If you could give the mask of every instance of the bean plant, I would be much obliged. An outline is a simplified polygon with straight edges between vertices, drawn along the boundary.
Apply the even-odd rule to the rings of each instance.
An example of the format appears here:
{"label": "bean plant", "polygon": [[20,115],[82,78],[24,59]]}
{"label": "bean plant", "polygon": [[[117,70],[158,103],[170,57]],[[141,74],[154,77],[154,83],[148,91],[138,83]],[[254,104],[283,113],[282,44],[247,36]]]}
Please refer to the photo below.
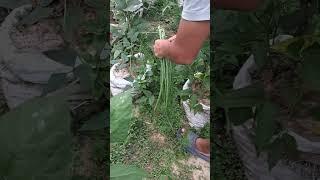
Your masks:
{"label": "bean plant", "polygon": [[[217,11],[213,12],[214,26],[214,57],[213,81],[212,85],[214,90],[213,96],[215,106],[220,107],[224,109],[227,122],[226,128],[228,133],[232,125],[243,125],[249,118],[254,118],[253,133],[253,141],[259,154],[265,151],[268,155],[269,168],[272,169],[280,159],[296,159],[298,153],[295,139],[289,134],[287,129],[279,121],[279,116],[285,108],[288,112],[285,116],[290,119],[295,112],[299,112],[303,98],[307,92],[319,93],[319,69],[320,65],[316,62],[320,48],[319,41],[319,5],[318,1],[281,0],[282,1],[266,0],[258,10],[251,12]],[[270,95],[273,87],[268,83],[258,82],[244,88],[232,91],[234,78],[242,65],[252,53],[257,69],[252,75],[265,76],[264,72],[274,72],[274,76],[286,72],[285,68],[279,71],[279,67],[285,64],[290,67],[297,77],[297,82],[292,83],[288,81],[281,82],[282,88],[277,98],[272,98],[274,94]],[[294,36],[294,38],[278,44],[274,41],[269,41],[282,34],[286,34]],[[284,104],[279,104],[278,100],[283,98],[289,100]],[[314,120],[318,119],[316,113],[314,113]],[[276,63],[273,59],[278,58]],[[316,112],[315,108],[311,112]]]}

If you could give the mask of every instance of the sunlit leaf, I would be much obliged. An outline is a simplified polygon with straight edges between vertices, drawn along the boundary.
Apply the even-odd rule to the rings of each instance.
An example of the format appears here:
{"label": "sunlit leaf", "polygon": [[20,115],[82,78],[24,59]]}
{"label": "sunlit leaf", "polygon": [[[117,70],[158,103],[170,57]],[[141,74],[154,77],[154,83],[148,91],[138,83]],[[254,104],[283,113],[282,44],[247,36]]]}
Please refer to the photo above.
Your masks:
{"label": "sunlit leaf", "polygon": [[110,101],[110,107],[111,107],[110,111],[111,115],[110,124],[110,129],[111,141],[112,143],[117,142],[122,142],[126,139],[128,135],[129,125],[131,121],[133,115],[132,112],[133,105],[132,104],[132,98],[131,91],[129,90],[117,95],[112,97]]}
{"label": "sunlit leaf", "polygon": [[147,177],[147,173],[142,169],[138,168],[134,166],[131,166],[119,164],[111,164],[110,171],[110,179],[113,180],[141,180]]}

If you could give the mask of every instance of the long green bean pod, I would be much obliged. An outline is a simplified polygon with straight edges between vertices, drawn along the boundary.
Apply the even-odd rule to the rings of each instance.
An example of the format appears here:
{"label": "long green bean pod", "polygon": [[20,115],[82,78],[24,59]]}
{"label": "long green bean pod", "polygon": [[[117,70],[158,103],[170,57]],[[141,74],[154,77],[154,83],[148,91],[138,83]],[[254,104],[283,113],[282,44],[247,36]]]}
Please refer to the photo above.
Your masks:
{"label": "long green bean pod", "polygon": [[[172,79],[172,74],[171,76],[172,70],[172,63],[170,60],[162,58],[160,61],[160,88],[158,98],[154,109],[156,110],[160,104],[166,107],[170,104],[172,99],[171,97]],[[159,26],[158,28],[159,32],[159,38],[161,39],[165,39],[165,33],[164,29]]]}

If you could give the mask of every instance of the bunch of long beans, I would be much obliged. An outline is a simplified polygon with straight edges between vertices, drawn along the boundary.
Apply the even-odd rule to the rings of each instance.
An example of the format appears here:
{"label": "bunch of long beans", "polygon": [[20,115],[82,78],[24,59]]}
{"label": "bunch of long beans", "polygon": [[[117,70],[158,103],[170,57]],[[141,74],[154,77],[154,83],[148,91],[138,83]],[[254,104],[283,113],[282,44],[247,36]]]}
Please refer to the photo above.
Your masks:
{"label": "bunch of long beans", "polygon": [[[163,59],[160,60],[160,89],[157,101],[155,106],[155,110],[156,110],[159,104],[164,106],[165,107],[169,107],[167,106],[171,104],[172,99],[171,95],[172,91],[172,70],[173,66],[171,61],[163,58]],[[158,28],[159,32],[159,38],[161,39],[165,39],[165,33],[164,29],[159,26]]]}

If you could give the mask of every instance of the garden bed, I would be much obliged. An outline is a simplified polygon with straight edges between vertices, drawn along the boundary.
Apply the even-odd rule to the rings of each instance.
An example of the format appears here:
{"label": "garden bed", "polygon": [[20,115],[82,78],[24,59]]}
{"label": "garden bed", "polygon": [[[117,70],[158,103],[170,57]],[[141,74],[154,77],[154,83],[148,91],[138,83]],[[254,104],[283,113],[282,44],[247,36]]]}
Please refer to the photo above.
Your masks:
{"label": "garden bed", "polygon": [[[128,167],[134,166],[146,172],[148,179],[158,179],[162,177],[170,177],[174,179],[183,179],[187,180],[200,179],[209,179],[209,163],[189,155],[184,152],[182,142],[176,138],[176,134],[179,128],[188,126],[188,122],[186,118],[185,113],[178,97],[178,92],[182,91],[182,87],[186,80],[186,76],[193,75],[185,66],[181,66],[181,72],[172,71],[172,86],[170,91],[173,92],[170,107],[166,108],[159,104],[159,109],[155,108],[160,86],[160,59],[156,58],[153,53],[152,46],[155,40],[159,38],[158,26],[165,29],[167,38],[177,30],[181,11],[177,3],[171,3],[167,4],[167,1],[155,1],[154,4],[146,5],[143,10],[143,16],[139,17],[140,25],[137,25],[133,16],[139,16],[139,14],[133,15],[126,13],[131,23],[129,29],[122,35],[116,34],[124,29],[118,29],[113,32],[114,39],[117,39],[113,45],[113,62],[117,63],[122,62],[129,68],[131,62],[132,72],[128,72],[124,73],[131,76],[132,89],[128,88],[125,92],[132,94],[132,117],[129,123],[128,132],[122,142],[114,142],[111,146],[111,165],[122,164]],[[122,10],[113,10],[118,12],[116,18],[115,23],[119,23],[119,27],[123,27],[121,23],[124,18],[121,14]],[[144,58],[134,58],[135,53],[142,53]],[[126,49],[121,43],[126,43],[130,48]],[[124,96],[124,94],[120,94],[112,97],[115,98]],[[135,33],[138,34],[137,38],[130,36]],[[115,136],[119,137],[120,135],[111,130]],[[207,130],[206,137],[210,136]],[[125,57],[129,58],[125,61],[121,61],[125,59]],[[129,39],[129,44],[125,39]],[[177,68],[174,64],[172,68]],[[143,25],[145,27],[140,29]]]}

